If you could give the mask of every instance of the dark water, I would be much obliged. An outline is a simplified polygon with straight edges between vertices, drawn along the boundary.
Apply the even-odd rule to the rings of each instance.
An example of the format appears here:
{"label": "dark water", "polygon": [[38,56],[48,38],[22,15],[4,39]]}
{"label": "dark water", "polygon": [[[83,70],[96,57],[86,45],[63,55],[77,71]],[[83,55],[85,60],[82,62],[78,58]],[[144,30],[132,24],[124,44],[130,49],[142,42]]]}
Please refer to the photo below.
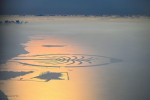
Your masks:
{"label": "dark water", "polygon": [[7,96],[1,91],[0,92],[0,99],[3,100],[8,100]]}

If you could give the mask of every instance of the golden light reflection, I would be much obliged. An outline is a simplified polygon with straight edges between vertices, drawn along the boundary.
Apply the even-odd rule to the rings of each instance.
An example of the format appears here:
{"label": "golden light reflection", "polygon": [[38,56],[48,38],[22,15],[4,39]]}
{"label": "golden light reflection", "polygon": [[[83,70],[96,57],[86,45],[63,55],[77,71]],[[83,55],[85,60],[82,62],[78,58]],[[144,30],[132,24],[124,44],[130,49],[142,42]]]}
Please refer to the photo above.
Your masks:
{"label": "golden light reflection", "polygon": [[[42,36],[38,35],[40,36],[31,36],[30,39],[32,40],[27,42],[27,43],[21,45],[25,46],[25,50],[29,52],[28,54],[25,54],[29,56],[30,55],[34,55],[39,54],[37,55],[46,54],[72,54],[76,53],[76,54],[80,53],[78,54],[83,53],[87,53],[87,51],[85,51],[81,48],[83,47],[79,47],[79,44],[71,43],[71,41],[66,41],[69,40],[65,38],[61,38],[54,36]],[[48,47],[43,47],[45,46],[50,46]]]}
{"label": "golden light reflection", "polygon": [[[21,44],[28,53],[26,54],[21,54],[17,57],[15,57],[11,59],[4,65],[2,67],[4,71],[21,72],[27,73],[31,71],[34,71],[30,73],[9,79],[11,80],[6,80],[0,81],[4,83],[1,86],[1,90],[8,96],[9,100],[84,100],[86,97],[87,93],[86,84],[88,87],[88,79],[87,82],[84,76],[83,78],[83,74],[85,74],[83,70],[83,68],[79,68],[65,67],[67,63],[60,63],[62,64],[55,63],[52,60],[53,65],[58,65],[58,67],[42,67],[46,62],[46,66],[47,65],[51,63],[47,61],[37,61],[33,60],[39,58],[39,56],[33,56],[36,55],[57,54],[57,55],[66,54],[78,54],[89,53],[85,49],[78,44],[71,42],[64,38],[60,38],[52,36],[31,36],[30,39],[27,43]],[[20,60],[22,63],[15,62],[15,59],[23,59],[25,60]],[[40,66],[36,66],[37,63],[44,63],[44,64]],[[50,72],[51,77],[48,77],[49,74],[45,72]],[[48,82],[44,80],[48,78]],[[40,56],[41,59],[46,59],[41,57],[43,56]],[[35,66],[30,65],[35,63]],[[51,56],[52,59],[55,56]],[[53,76],[54,72],[56,74]],[[48,55],[47,58],[49,58],[50,59]],[[24,59],[29,59],[27,60]]]}

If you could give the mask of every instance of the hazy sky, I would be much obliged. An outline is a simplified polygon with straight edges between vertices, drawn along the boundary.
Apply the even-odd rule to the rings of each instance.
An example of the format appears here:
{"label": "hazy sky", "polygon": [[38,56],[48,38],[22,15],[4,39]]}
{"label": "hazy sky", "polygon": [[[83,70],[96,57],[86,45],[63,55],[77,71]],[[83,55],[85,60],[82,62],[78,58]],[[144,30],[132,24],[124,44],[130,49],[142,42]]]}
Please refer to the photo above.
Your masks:
{"label": "hazy sky", "polygon": [[37,15],[41,14],[56,15],[54,14],[63,15],[67,14],[72,15],[149,15],[150,17],[150,8],[149,3],[150,5],[150,0],[0,0],[0,14],[21,14],[25,15],[28,14]]}

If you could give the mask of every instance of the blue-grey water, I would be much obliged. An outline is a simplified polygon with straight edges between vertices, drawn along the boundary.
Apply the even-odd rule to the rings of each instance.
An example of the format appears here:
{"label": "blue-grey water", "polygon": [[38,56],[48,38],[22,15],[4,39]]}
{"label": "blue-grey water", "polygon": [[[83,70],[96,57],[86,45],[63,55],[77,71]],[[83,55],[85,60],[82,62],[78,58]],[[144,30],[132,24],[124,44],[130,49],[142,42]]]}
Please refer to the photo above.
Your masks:
{"label": "blue-grey water", "polygon": [[[11,17],[10,20],[17,19],[29,22],[28,23],[18,24],[1,24],[1,46],[0,44],[1,52],[0,54],[1,58],[1,73],[12,71],[7,75],[18,73],[22,74],[15,78],[9,76],[9,80],[0,80],[0,90],[7,95],[10,100],[20,100],[18,99],[27,100],[41,100],[41,98],[44,100],[72,100],[96,100],[150,100],[150,77],[150,40],[149,41],[150,34],[150,22],[149,18],[120,18],[108,17],[110,18],[102,17],[62,17],[58,16],[48,17],[37,17],[33,16],[21,17]],[[22,77],[23,73],[28,75]]]}

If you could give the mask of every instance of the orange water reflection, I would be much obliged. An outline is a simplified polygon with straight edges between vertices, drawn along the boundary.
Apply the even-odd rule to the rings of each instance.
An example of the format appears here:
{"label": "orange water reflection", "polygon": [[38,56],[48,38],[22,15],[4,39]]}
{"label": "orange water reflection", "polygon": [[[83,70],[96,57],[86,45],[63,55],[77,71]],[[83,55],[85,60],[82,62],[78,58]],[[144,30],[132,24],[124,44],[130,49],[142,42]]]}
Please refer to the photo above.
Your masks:
{"label": "orange water reflection", "polygon": [[[31,36],[29,41],[27,43],[21,44],[24,48],[25,50],[29,52],[30,53],[25,54],[21,54],[17,57],[15,57],[11,59],[2,67],[6,68],[2,70],[7,71],[17,71],[15,72],[23,71],[25,72],[32,71],[34,72],[23,76],[16,77],[9,80],[3,81],[1,82],[5,83],[1,85],[1,90],[8,96],[9,100],[82,100],[86,99],[86,95],[89,95],[86,87],[90,84],[86,83],[90,80],[84,76],[88,76],[88,75],[87,71],[85,74],[84,69],[85,68],[79,68],[65,67],[66,65],[65,63],[58,67],[52,67],[32,66],[31,64],[40,63],[38,62],[33,62],[33,60],[28,60],[32,58],[29,56],[38,55],[55,54],[59,55],[64,54],[85,54],[89,52],[81,46],[81,45],[74,42],[74,43],[67,39],[54,36],[42,35],[44,36]],[[41,79],[33,78],[45,72],[60,73],[61,75],[60,77],[52,79],[51,80],[46,82],[45,80]],[[19,63],[14,60],[18,58],[21,59],[29,59],[27,60],[21,60],[22,63]],[[23,64],[24,62],[29,63],[31,63],[29,64]],[[35,59],[39,57],[38,56],[33,58]]]}

